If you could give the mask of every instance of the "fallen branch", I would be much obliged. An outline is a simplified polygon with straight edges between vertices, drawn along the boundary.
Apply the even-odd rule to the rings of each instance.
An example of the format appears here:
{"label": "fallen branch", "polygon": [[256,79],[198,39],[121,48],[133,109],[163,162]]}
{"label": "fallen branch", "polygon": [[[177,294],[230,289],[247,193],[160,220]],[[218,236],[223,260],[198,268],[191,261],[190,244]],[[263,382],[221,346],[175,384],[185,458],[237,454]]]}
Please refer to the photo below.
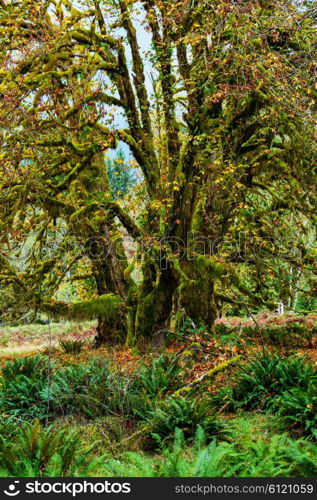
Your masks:
{"label": "fallen branch", "polygon": [[195,386],[200,383],[206,378],[210,378],[217,373],[221,371],[226,369],[229,366],[240,361],[242,358],[241,354],[236,356],[218,365],[205,373],[185,386],[184,386],[175,392],[174,392],[172,396],[178,396],[189,391]]}

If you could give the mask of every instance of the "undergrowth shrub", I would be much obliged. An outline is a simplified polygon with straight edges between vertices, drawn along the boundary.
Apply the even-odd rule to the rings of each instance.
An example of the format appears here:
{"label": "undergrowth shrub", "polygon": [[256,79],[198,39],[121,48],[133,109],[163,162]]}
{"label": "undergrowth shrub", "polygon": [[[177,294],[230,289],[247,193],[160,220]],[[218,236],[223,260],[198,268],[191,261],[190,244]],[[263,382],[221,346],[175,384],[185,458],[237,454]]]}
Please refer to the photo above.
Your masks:
{"label": "undergrowth shrub", "polygon": [[0,435],[0,467],[2,476],[25,477],[38,477],[42,476],[51,477],[87,475],[96,467],[100,460],[91,460],[91,455],[94,445],[87,448],[82,448],[79,432],[74,430],[70,430],[65,428],[55,429],[53,427],[43,428],[37,419],[34,424],[25,424],[18,429],[13,439],[8,440],[4,436]]}
{"label": "undergrowth shrub", "polygon": [[65,415],[73,413],[81,413],[87,402],[87,394],[94,376],[94,365],[92,361],[88,366],[82,365],[69,366],[61,368],[56,372],[51,386],[48,390],[48,398],[50,399],[52,411],[56,414],[60,414]]}
{"label": "undergrowth shrub", "polygon": [[173,444],[168,446],[162,445],[161,454],[152,456],[143,453],[127,452],[121,460],[109,459],[104,466],[109,476],[144,477],[283,477],[287,476],[296,477],[312,477],[316,475],[317,469],[317,448],[302,440],[293,441],[285,435],[276,435],[269,439],[259,439],[252,444],[243,445],[243,439],[239,447],[234,443],[213,441],[206,447],[204,431],[198,426],[192,446],[186,446],[186,441],[181,429],[175,429],[175,436]]}
{"label": "undergrowth shrub", "polygon": [[293,427],[301,429],[306,434],[311,436],[317,440],[317,386],[316,382],[311,381],[305,390],[299,387],[294,388],[284,392],[278,400],[279,412],[280,414],[285,416],[285,421],[292,425]]}
{"label": "undergrowth shrub", "polygon": [[53,406],[56,412],[64,415],[71,414],[75,414],[84,415],[89,418],[93,418],[100,416],[118,414],[123,414],[128,411],[129,406],[132,395],[129,391],[129,378],[122,374],[111,371],[109,362],[99,359],[92,359],[88,365],[80,365],[70,366],[60,369],[55,375],[51,390],[51,397]]}
{"label": "undergrowth shrub", "polygon": [[148,436],[153,438],[158,444],[169,441],[173,438],[176,428],[181,429],[187,442],[193,439],[198,427],[202,428],[208,440],[224,430],[224,425],[218,418],[214,410],[210,405],[210,399],[182,398],[171,398],[167,400],[160,401],[154,408],[149,410],[143,415],[139,415],[143,420],[143,424],[148,424],[147,429]]}
{"label": "undergrowth shrub", "polygon": [[304,346],[312,343],[312,331],[307,325],[297,322],[295,323],[287,324],[283,326],[276,325],[266,326],[263,330],[263,335],[265,339],[273,343],[277,343],[287,345]]}
{"label": "undergrowth shrub", "polygon": [[119,371],[112,370],[109,362],[102,359],[93,358],[88,365],[76,365],[60,369],[55,375],[51,390],[52,405],[56,414],[69,415],[82,415],[88,418],[94,418],[104,416],[131,416],[134,408],[140,405],[140,395],[131,389],[132,377]]}
{"label": "undergrowth shrub", "polygon": [[23,358],[7,363],[3,370],[0,391],[0,410],[9,417],[31,419],[38,418],[42,420],[62,415],[81,415],[91,418],[104,415],[119,414],[130,411],[133,393],[129,391],[130,379],[122,374],[110,371],[109,362],[101,359],[94,358],[86,365],[75,365],[59,368],[45,356],[37,356],[33,358]]}
{"label": "undergrowth shrub", "polygon": [[91,386],[88,395],[86,402],[86,414],[93,418],[97,415],[104,416],[108,415],[123,416],[128,417],[132,412],[132,408],[134,405],[134,393],[130,391],[131,378],[122,374],[115,374],[111,373],[106,384],[101,383],[95,386]]}
{"label": "undergrowth shrub", "polygon": [[[261,332],[261,336],[267,344],[278,345],[287,347],[297,347],[301,346],[308,347],[312,346],[313,337],[316,333],[316,327],[314,324],[297,321],[290,321],[284,320],[280,324],[278,323],[271,322],[264,324],[260,324]],[[222,322],[215,325],[215,331],[222,341],[237,340],[237,336],[246,339],[259,339],[260,332],[256,325],[238,325],[234,326]]]}
{"label": "undergrowth shrub", "polygon": [[[310,325],[298,321],[296,322],[292,322],[280,324],[270,324],[261,325],[261,335],[265,342],[284,346],[292,346],[296,347],[303,346],[312,346],[312,339],[314,332],[314,328]],[[247,337],[259,337],[259,332],[257,328],[253,326],[244,326],[242,332],[242,336]]]}
{"label": "undergrowth shrub", "polygon": [[145,416],[157,406],[157,402],[162,400],[169,392],[175,391],[183,385],[182,376],[183,369],[177,356],[173,354],[163,354],[158,357],[151,360],[150,364],[142,363],[139,368],[135,373],[129,387],[129,406],[126,411],[132,418],[143,421]]}
{"label": "undergrowth shrub", "polygon": [[32,419],[36,417],[41,419],[45,418],[47,413],[48,401],[46,396],[48,383],[50,374],[54,368],[54,363],[44,357],[38,355],[33,357],[29,357],[17,358],[6,363],[2,370],[2,374],[0,380],[1,384],[0,391],[0,403],[1,413],[6,414],[10,417],[14,418],[19,417]]}
{"label": "undergrowth shrub", "polygon": [[317,382],[317,374],[316,370],[305,358],[297,356],[293,357],[284,357],[277,353],[273,354],[266,352],[258,354],[245,365],[241,365],[235,376],[234,384],[231,395],[231,402],[234,407],[238,407],[250,409],[254,408],[271,409],[275,407],[279,404],[279,396],[295,387],[306,392],[311,383]]}
{"label": "undergrowth shrub", "polygon": [[38,376],[42,374],[46,374],[48,370],[48,363],[46,359],[39,355],[34,356],[29,356],[17,358],[7,362],[2,369],[2,379],[8,382],[13,381],[17,376],[22,375],[31,378],[34,376]]}
{"label": "undergrowth shrub", "polygon": [[135,379],[132,385],[132,389],[137,392],[142,393],[151,398],[157,398],[164,395],[171,390],[177,390],[182,384],[181,375],[182,368],[176,355],[169,355],[163,354],[154,360],[148,365],[143,364],[138,371]]}
{"label": "undergrowth shrub", "polygon": [[59,344],[61,348],[64,353],[73,354],[79,354],[82,350],[85,345],[85,342],[81,340],[60,340]]}

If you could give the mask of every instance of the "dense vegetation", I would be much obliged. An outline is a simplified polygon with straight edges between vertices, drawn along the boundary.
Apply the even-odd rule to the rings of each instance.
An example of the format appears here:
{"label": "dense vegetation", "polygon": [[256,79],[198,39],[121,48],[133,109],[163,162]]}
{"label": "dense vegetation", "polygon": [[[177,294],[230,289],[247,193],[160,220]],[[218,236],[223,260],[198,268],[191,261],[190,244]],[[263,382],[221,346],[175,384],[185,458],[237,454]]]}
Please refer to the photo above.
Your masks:
{"label": "dense vegetation", "polygon": [[[317,473],[317,394],[316,341],[317,326],[316,231],[317,212],[316,139],[316,8],[315,1],[285,0],[0,0],[0,366],[0,472],[6,476],[136,475],[143,476],[309,476]],[[65,321],[73,322],[66,332]]]}
{"label": "dense vegetation", "polygon": [[[203,358],[213,351],[213,358],[223,358],[220,353],[226,350],[226,340],[219,337],[217,349],[201,339],[200,348],[203,353],[192,353],[193,359],[189,361],[190,349],[199,344],[188,339],[186,348],[175,354],[178,340],[174,340],[165,355],[129,356],[132,366],[119,360],[114,352],[96,355],[85,345],[80,353],[72,344],[78,342],[70,340],[59,349],[31,356],[17,357],[5,362],[2,370],[0,400],[2,428],[7,430],[2,435],[0,445],[1,475],[24,476],[81,476],[86,475],[109,476],[286,476],[311,476],[317,473],[317,448],[315,444],[317,424],[317,365],[298,354],[287,355],[267,350],[254,354],[243,361],[241,356],[234,364],[229,357],[219,370],[209,370],[208,376],[197,385],[187,370],[190,363],[193,373],[206,369],[208,364]],[[232,375],[228,380],[228,369]]]}

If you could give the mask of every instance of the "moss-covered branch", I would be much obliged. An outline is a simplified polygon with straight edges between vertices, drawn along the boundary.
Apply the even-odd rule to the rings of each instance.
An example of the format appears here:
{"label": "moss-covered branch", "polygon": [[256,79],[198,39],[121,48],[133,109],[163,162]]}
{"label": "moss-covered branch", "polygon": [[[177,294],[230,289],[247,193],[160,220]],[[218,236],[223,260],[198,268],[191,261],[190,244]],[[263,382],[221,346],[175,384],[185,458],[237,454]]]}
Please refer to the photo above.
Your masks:
{"label": "moss-covered branch", "polygon": [[46,303],[41,306],[41,309],[54,317],[72,319],[94,319],[101,317],[109,321],[123,315],[125,305],[121,298],[117,295],[111,294],[105,294],[93,299],[82,302],[73,303],[59,302],[58,301],[54,302]]}
{"label": "moss-covered branch", "polygon": [[137,40],[136,30],[131,20],[127,6],[125,1],[119,0],[119,3],[122,15],[122,26],[127,30],[129,44],[131,49],[133,65],[134,79],[135,86],[140,108],[142,123],[144,129],[148,135],[152,135],[152,129],[150,117],[150,105],[145,84],[145,78],[144,67]]}
{"label": "moss-covered branch", "polygon": [[139,238],[142,234],[141,228],[139,227],[133,219],[117,202],[111,201],[109,202],[108,202],[107,206],[119,219],[122,224],[133,238]]}
{"label": "moss-covered branch", "polygon": [[225,370],[230,366],[241,361],[242,357],[241,355],[238,355],[218,365],[212,369],[206,372],[202,375],[193,381],[189,384],[181,388],[175,392],[174,391],[173,396],[178,396],[183,395],[187,393],[193,388],[200,384],[203,380],[211,378],[216,374],[221,371]]}

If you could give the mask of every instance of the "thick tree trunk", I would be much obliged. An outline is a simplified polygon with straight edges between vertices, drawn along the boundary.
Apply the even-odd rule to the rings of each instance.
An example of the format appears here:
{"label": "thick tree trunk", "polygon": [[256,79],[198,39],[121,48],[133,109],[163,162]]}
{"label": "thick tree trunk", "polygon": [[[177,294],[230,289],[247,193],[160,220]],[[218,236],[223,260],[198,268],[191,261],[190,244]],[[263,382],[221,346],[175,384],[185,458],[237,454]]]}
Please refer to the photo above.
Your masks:
{"label": "thick tree trunk", "polygon": [[[124,255],[123,246],[121,241],[116,241],[116,246],[112,245],[110,238],[103,238],[96,239],[96,244],[90,244],[90,256],[93,266],[93,271],[99,296],[109,293],[117,294],[125,301],[127,301],[129,280],[125,279],[124,271],[127,266],[127,262]],[[108,320],[106,314],[98,316],[97,334],[94,341],[94,347],[97,348],[103,344],[114,345],[124,343],[126,335],[126,319],[124,315]],[[109,234],[107,228],[105,233]]]}
{"label": "thick tree trunk", "polygon": [[212,331],[218,312],[215,296],[214,275],[206,267],[198,265],[196,261],[177,261],[174,266],[164,258],[160,263],[160,267],[150,261],[145,263],[143,267],[143,281],[139,289],[134,324],[132,328],[133,333],[128,336],[127,345],[138,345],[141,349],[149,346],[158,347],[162,346],[167,330],[180,328],[186,318],[190,318],[197,328],[203,326]]}
{"label": "thick tree trunk", "polygon": [[128,345],[137,345],[142,349],[148,346],[158,347],[162,344],[167,328],[169,328],[173,305],[173,296],[177,285],[177,281],[170,265],[164,258],[158,263],[154,263],[150,260],[145,262],[143,266],[143,281],[140,286],[137,300],[133,335],[130,335],[127,341]]}
{"label": "thick tree trunk", "polygon": [[93,347],[98,348],[104,344],[112,346],[124,343],[125,337],[125,323],[122,318],[118,318],[117,320],[113,321],[109,321],[105,318],[100,315],[98,319],[97,330],[97,334],[94,339]]}
{"label": "thick tree trunk", "polygon": [[215,279],[212,273],[207,269],[198,265],[195,261],[184,260],[180,263],[184,274],[178,287],[175,292],[174,308],[173,327],[179,329],[184,321],[190,318],[196,327],[206,327],[209,331],[213,330],[215,320],[218,314],[218,309],[215,297]]}

